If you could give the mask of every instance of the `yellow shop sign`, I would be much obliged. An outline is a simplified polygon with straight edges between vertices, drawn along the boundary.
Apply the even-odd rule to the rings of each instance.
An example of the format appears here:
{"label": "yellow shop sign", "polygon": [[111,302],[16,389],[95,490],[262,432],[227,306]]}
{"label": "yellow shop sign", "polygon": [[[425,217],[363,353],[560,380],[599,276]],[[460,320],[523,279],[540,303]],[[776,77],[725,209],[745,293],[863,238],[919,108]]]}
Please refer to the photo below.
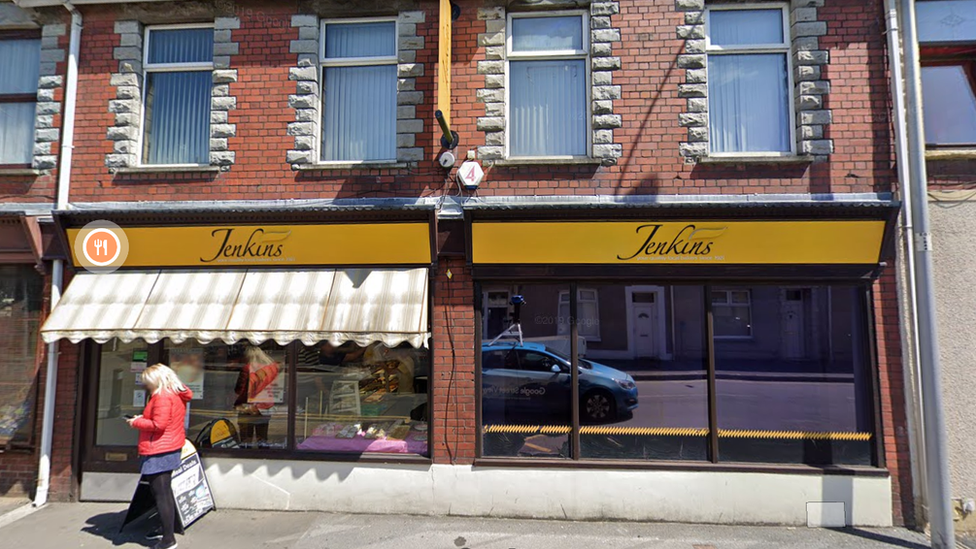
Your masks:
{"label": "yellow shop sign", "polygon": [[[323,265],[365,265],[428,264],[432,261],[429,223],[374,223],[370,224],[261,225],[228,225],[161,227],[130,227],[122,229],[128,242],[128,254],[122,267],[192,267]],[[87,236],[85,229],[68,229],[67,236],[72,243]],[[74,265],[80,265],[76,247],[72,246]]]}
{"label": "yellow shop sign", "polygon": [[474,222],[472,228],[472,261],[477,264],[632,264],[636,265],[723,264],[872,264],[878,262],[885,228],[885,221],[649,221],[637,222]]}

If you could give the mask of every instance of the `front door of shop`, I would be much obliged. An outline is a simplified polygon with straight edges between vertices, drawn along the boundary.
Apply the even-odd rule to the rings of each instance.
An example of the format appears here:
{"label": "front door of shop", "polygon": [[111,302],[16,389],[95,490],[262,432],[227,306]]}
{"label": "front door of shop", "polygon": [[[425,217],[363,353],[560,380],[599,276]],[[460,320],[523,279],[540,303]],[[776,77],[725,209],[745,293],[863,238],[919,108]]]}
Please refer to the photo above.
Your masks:
{"label": "front door of shop", "polygon": [[657,301],[658,296],[657,292],[634,292],[632,298],[633,324],[632,335],[634,343],[635,358],[658,357],[659,353],[657,337],[659,322],[659,311]]}

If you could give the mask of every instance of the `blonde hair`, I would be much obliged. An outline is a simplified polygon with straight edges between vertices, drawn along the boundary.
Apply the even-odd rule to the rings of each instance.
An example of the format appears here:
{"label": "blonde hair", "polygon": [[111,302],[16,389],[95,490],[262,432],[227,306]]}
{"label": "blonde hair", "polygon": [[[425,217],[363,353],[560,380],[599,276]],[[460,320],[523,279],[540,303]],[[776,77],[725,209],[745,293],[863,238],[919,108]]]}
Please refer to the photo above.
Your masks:
{"label": "blonde hair", "polygon": [[158,393],[165,390],[173,393],[177,393],[186,389],[185,385],[180,380],[174,371],[166,365],[159,363],[146,368],[142,375],[143,381],[155,386],[154,394]]}
{"label": "blonde hair", "polygon": [[245,358],[248,364],[253,364],[257,366],[264,366],[274,364],[275,360],[270,357],[264,350],[259,347],[251,345],[248,345],[244,351]]}

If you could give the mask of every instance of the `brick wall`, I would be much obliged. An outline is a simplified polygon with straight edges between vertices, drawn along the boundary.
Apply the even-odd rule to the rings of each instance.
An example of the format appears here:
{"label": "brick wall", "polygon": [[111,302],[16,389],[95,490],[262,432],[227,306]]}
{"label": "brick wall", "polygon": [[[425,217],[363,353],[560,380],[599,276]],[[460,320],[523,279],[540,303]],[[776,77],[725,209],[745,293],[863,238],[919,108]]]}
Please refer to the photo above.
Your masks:
{"label": "brick wall", "polygon": [[[475,456],[475,439],[477,432],[475,413],[475,391],[473,283],[470,270],[463,259],[440,260],[435,283],[434,308],[432,312],[433,330],[433,392],[432,411],[433,445],[431,453],[434,463],[448,463],[470,464]],[[448,270],[452,276],[448,278]]]}
{"label": "brick wall", "polygon": [[[492,167],[478,192],[482,195],[539,194],[728,194],[778,192],[854,192],[886,190],[893,179],[882,12],[880,6],[851,0],[835,0],[818,9],[818,18],[827,24],[827,35],[820,37],[820,48],[829,53],[830,63],[823,68],[823,77],[831,81],[831,92],[823,98],[824,108],[832,110],[833,120],[824,137],[834,141],[834,153],[824,163],[782,166],[686,164],[678,145],[687,138],[687,130],[676,125],[677,114],[687,107],[677,88],[686,80],[676,61],[685,43],[674,31],[686,17],[671,0],[621,1],[620,13],[611,16],[611,25],[620,29],[621,39],[612,50],[621,60],[621,70],[614,72],[613,84],[621,86],[621,99],[614,101],[614,112],[622,117],[622,127],[614,131],[614,141],[622,144],[622,155],[616,166],[554,167],[548,166]],[[295,82],[289,80],[289,69],[297,66],[299,54],[290,53],[290,43],[300,37],[291,20],[294,5],[259,5],[235,11],[241,27],[230,32],[241,50],[230,61],[239,74],[229,93],[238,98],[237,109],[229,112],[230,123],[237,125],[237,136],[229,138],[229,148],[238,154],[229,172],[217,174],[112,175],[105,165],[105,156],[113,150],[105,130],[114,123],[107,104],[116,96],[109,80],[119,63],[112,56],[121,39],[114,31],[114,21],[133,16],[116,14],[112,8],[86,8],[79,103],[78,143],[71,197],[73,201],[148,199],[256,199],[415,196],[442,192],[444,175],[435,162],[439,149],[439,132],[433,119],[437,45],[437,13],[433,2],[418,3],[426,15],[415,31],[425,42],[416,59],[427,68],[414,84],[428,98],[416,108],[416,118],[425,121],[424,132],[416,135],[416,147],[423,147],[423,159],[415,168],[293,171],[286,155],[295,146],[295,138],[287,130],[295,120],[295,110],[289,106],[289,95],[295,95]],[[478,61],[486,61],[486,46],[479,46],[478,35],[486,33],[486,20],[477,18],[479,2],[462,2],[462,15],[455,25],[453,69],[452,127],[461,135],[460,153],[486,145],[486,133],[477,129],[477,118],[486,116],[486,104],[477,98],[477,90],[485,86],[485,75],[478,74]]]}

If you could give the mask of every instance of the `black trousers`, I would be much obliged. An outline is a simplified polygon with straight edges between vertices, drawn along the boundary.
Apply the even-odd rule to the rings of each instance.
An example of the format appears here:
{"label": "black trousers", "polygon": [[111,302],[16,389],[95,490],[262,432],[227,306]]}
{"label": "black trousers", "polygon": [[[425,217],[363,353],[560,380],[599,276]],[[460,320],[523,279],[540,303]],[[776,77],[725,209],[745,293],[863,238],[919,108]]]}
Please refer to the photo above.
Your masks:
{"label": "black trousers", "polygon": [[172,490],[171,481],[172,471],[164,472],[146,476],[149,482],[155,500],[156,506],[162,527],[163,536],[161,541],[163,545],[167,545],[175,543],[175,499]]}

